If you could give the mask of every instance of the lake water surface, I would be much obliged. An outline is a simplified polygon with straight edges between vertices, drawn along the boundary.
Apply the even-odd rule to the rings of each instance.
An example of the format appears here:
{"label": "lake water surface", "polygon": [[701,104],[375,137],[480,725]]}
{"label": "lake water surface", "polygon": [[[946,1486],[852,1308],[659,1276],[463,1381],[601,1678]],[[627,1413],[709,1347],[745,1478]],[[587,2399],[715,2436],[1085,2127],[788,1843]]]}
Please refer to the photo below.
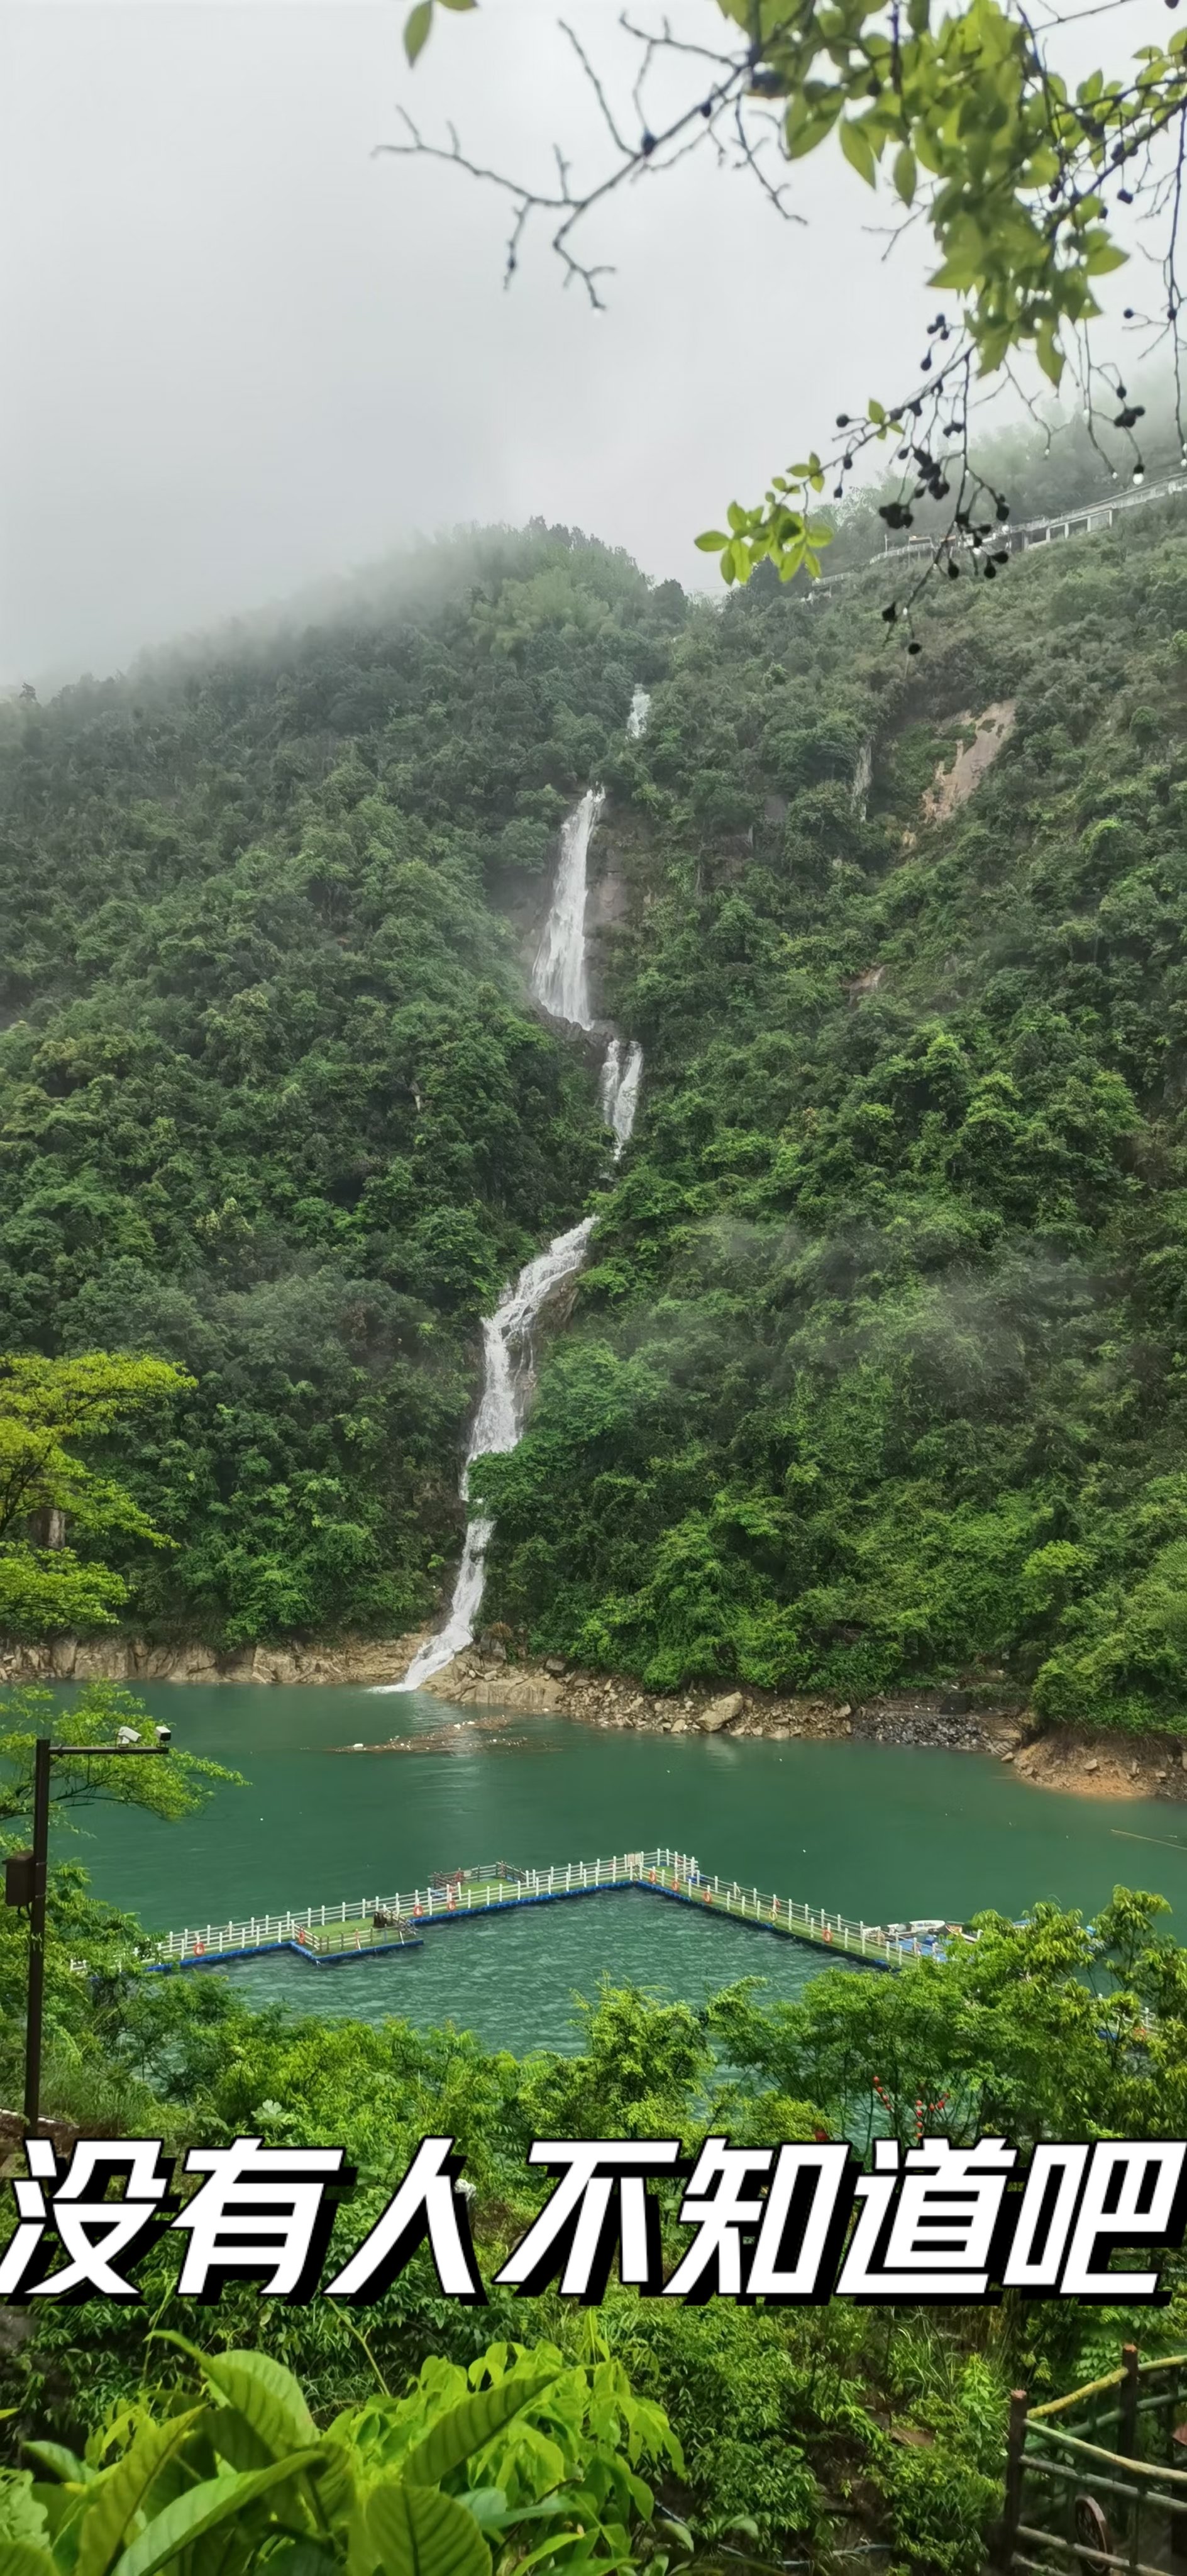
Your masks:
{"label": "lake water surface", "polygon": [[[664,1737],[596,1729],[551,1716],[515,1718],[513,1748],[487,1737],[462,1755],[335,1755],[330,1747],[428,1733],[459,1712],[428,1696],[379,1696],[360,1688],[148,1687],[141,1694],[181,1747],[237,1766],[251,1786],[221,1790],[200,1814],[172,1827],[118,1808],[90,1810],[80,1840],[55,1836],[56,1853],[82,1859],[98,1892],[161,1930],[408,1889],[438,1870],[498,1859],[535,1865],[665,1844],[695,1854],[704,1870],[867,1921],[938,1915],[963,1919],[989,1905],[1015,1916],[1043,1896],[1093,1912],[1120,1881],[1167,1895],[1180,1938],[1187,1938],[1187,1813],[1171,1803],[1087,1801],[1029,1789],[993,1758],[865,1744]],[[806,1949],[629,1893],[431,1933],[419,1953],[318,1973],[285,1956],[235,1971],[252,1993],[324,2015],[405,2013],[421,2025],[451,2017],[504,2047],[574,2046],[573,1993],[594,1994],[601,1972],[695,2001],[742,1974],[765,1975],[772,1993],[795,1993],[823,1963]]]}

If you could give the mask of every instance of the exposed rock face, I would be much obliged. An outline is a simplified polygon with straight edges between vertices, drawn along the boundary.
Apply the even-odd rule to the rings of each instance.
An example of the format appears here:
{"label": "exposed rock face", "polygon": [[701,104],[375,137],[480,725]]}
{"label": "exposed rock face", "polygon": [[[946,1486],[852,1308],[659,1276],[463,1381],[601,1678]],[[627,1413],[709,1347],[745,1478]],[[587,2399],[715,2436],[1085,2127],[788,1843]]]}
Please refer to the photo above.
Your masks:
{"label": "exposed rock face", "polygon": [[1169,1740],[1152,1736],[1136,1740],[1108,1732],[1063,1728],[1036,1737],[1019,1753],[1015,1766],[1018,1776],[1031,1785],[1095,1798],[1187,1799],[1187,1750]]}
{"label": "exposed rock face", "polygon": [[384,1683],[400,1679],[425,1633],[420,1631],[390,1640],[346,1637],[331,1644],[256,1645],[223,1652],[196,1641],[165,1645],[116,1636],[89,1640],[63,1638],[31,1644],[0,1641],[0,1682],[107,1679],[128,1682],[313,1684]]}
{"label": "exposed rock face", "polygon": [[923,821],[932,824],[943,821],[968,800],[980,778],[996,758],[1015,725],[1016,700],[994,702],[975,720],[967,710],[957,720],[965,728],[974,727],[970,738],[960,743],[949,766],[941,765],[923,799]]}
{"label": "exposed rock face", "polygon": [[557,1711],[564,1705],[563,1683],[542,1666],[510,1663],[502,1646],[486,1648],[475,1645],[464,1650],[422,1685],[426,1691],[455,1705],[506,1708],[519,1711]]}
{"label": "exposed rock face", "polygon": [[427,1690],[458,1706],[555,1711],[603,1729],[773,1739],[862,1737],[889,1743],[939,1745],[945,1749],[1000,1753],[1019,1744],[1027,1733],[1020,1695],[986,1685],[943,1693],[885,1696],[860,1707],[816,1696],[785,1696],[745,1687],[724,1693],[699,1686],[677,1696],[648,1693],[631,1680],[568,1667],[559,1656],[537,1663],[499,1659],[493,1645],[482,1638],[426,1683]]}
{"label": "exposed rock face", "polygon": [[696,1721],[701,1732],[716,1733],[742,1716],[745,1705],[744,1696],[739,1690],[710,1701],[701,1711]]}

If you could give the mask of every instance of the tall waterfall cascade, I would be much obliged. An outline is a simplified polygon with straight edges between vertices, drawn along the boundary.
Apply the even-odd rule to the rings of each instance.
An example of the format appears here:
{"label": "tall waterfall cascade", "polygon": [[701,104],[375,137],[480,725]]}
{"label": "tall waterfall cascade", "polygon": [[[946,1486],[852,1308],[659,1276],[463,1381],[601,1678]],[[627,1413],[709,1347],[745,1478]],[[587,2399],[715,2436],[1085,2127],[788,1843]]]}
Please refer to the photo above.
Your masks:
{"label": "tall waterfall cascade", "polygon": [[[594,1220],[588,1216],[525,1265],[491,1317],[483,1322],[484,1372],[482,1393],[471,1431],[461,1482],[462,1499],[468,1498],[471,1465],[479,1457],[510,1452],[521,1438],[533,1387],[533,1333],[544,1306],[583,1267]],[[551,1016],[591,1030],[585,925],[590,843],[604,804],[603,790],[591,786],[563,824],[552,900],[530,980],[534,997]],[[449,1613],[443,1627],[421,1647],[401,1682],[378,1687],[401,1692],[416,1690],[472,1641],[484,1590],[486,1553],[495,1525],[487,1516],[469,1519]],[[603,1061],[599,1095],[604,1125],[613,1137],[613,1161],[619,1160],[633,1130],[643,1067],[642,1048],[611,1035]],[[627,732],[635,738],[644,732],[651,699],[637,687],[632,700]]]}

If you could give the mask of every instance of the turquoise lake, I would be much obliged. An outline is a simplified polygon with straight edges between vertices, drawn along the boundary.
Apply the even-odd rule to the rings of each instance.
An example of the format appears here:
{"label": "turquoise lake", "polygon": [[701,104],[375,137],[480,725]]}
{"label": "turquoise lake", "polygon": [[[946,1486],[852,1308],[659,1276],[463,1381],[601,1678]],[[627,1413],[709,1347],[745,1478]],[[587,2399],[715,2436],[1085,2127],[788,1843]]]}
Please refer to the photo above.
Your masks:
{"label": "turquoise lake", "polygon": [[[964,1918],[989,1905],[1015,1916],[1043,1896],[1093,1912],[1119,1881],[1166,1894],[1187,1937],[1187,1822],[1171,1803],[1088,1801],[1029,1789],[992,1758],[866,1744],[675,1738],[597,1730],[555,1717],[516,1718],[513,1746],[488,1737],[461,1754],[359,1755],[330,1748],[427,1734],[456,1712],[429,1696],[381,1695],[360,1688],[156,1687],[142,1695],[182,1748],[235,1765],[251,1785],[219,1790],[203,1812],[173,1827],[116,1807],[87,1811],[79,1838],[55,1834],[55,1850],[87,1865],[97,1892],[162,1930],[409,1889],[436,1871],[494,1859],[536,1865],[666,1844],[696,1855],[702,1869],[868,1921],[936,1915]],[[794,1994],[823,1964],[810,1950],[630,1893],[433,1932],[419,1953],[316,1972],[288,1955],[232,1970],[254,1993],[319,2015],[404,2013],[421,2025],[449,2018],[508,2048],[575,2045],[574,1993],[594,1994],[601,1973],[695,2001],[743,1974],[765,1976],[772,1994]]]}

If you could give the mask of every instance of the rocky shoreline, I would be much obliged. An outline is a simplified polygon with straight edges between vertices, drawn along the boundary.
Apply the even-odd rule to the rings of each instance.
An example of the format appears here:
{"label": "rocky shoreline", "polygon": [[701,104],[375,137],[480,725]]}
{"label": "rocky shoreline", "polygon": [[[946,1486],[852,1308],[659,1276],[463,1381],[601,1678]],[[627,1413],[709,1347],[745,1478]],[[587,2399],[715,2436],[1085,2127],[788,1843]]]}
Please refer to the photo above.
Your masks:
{"label": "rocky shoreline", "polygon": [[[559,1715],[598,1729],[675,1735],[710,1734],[736,1740],[854,1740],[993,1756],[1030,1787],[1097,1798],[1187,1800],[1187,1743],[1176,1737],[1131,1737],[1079,1728],[1042,1729],[1021,1694],[993,1679],[945,1690],[882,1694],[854,1703],[813,1695],[782,1695],[748,1686],[724,1692],[703,1685],[671,1696],[646,1692],[628,1678],[597,1673],[553,1657],[541,1661],[517,1657],[501,1636],[489,1631],[422,1686],[454,1707]],[[29,1644],[0,1641],[0,1682],[106,1679],[135,1683],[383,1686],[401,1680],[427,1631],[390,1638],[356,1637],[219,1651],[196,1640],[167,1644],[116,1636],[87,1640],[68,1638]]]}
{"label": "rocky shoreline", "polygon": [[221,1651],[198,1641],[159,1643],[117,1636],[81,1640],[70,1637],[32,1643],[0,1640],[0,1684],[57,1680],[113,1680],[126,1683],[161,1681],[180,1684],[383,1685],[401,1678],[427,1631],[419,1630],[397,1638],[344,1637],[336,1641],[247,1646]]}

